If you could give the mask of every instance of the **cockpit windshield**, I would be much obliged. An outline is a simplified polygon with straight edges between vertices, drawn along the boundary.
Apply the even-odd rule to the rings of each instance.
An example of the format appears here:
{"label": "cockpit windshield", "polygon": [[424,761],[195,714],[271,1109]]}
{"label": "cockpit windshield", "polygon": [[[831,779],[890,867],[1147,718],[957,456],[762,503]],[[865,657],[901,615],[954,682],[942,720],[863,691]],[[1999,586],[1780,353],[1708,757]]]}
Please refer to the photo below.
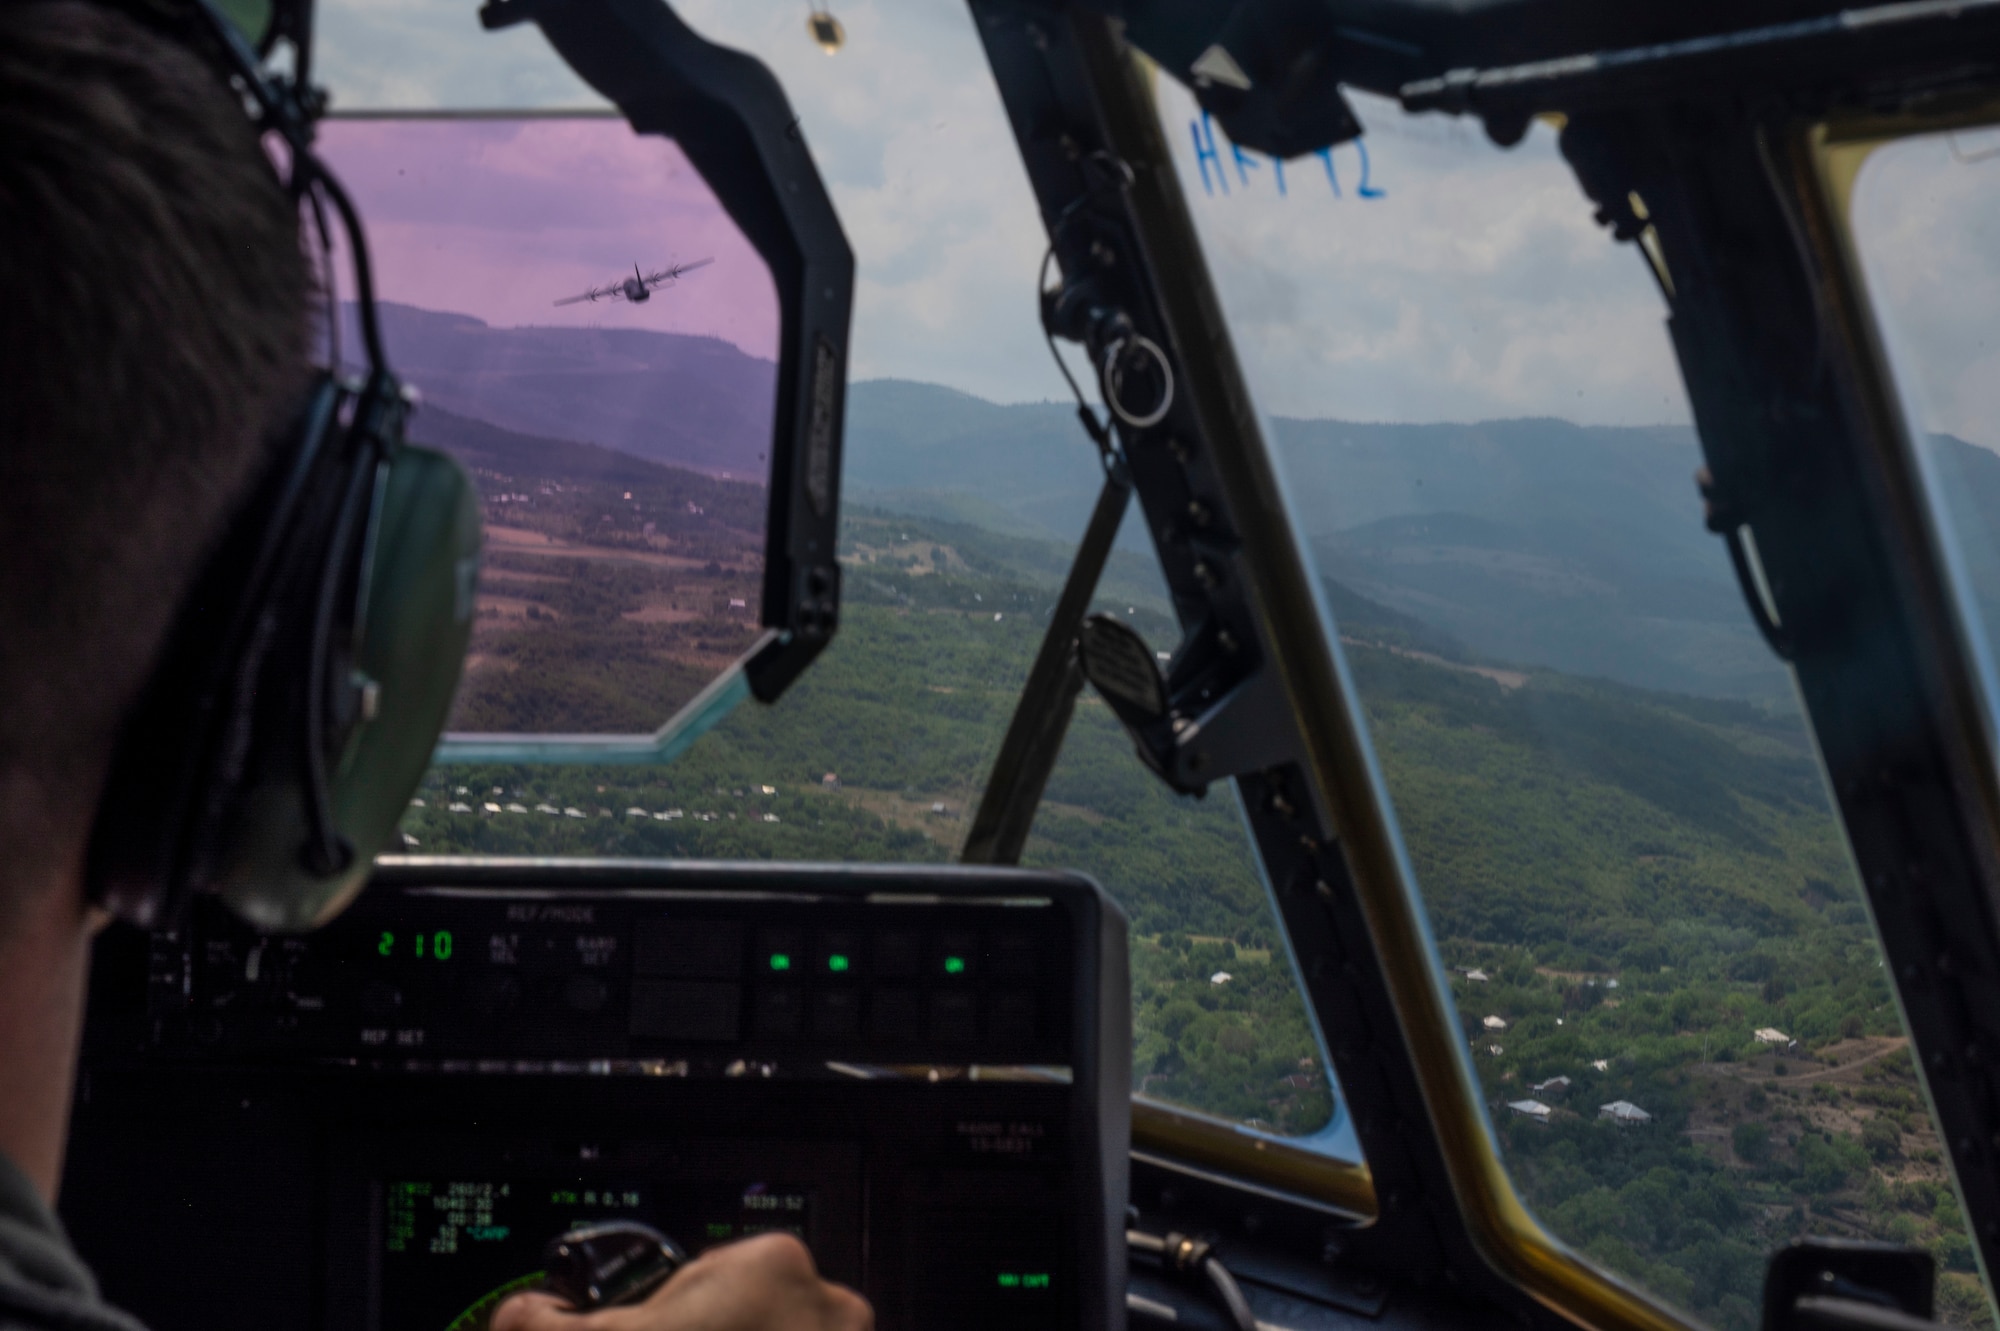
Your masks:
{"label": "cockpit windshield", "polygon": [[[793,10],[693,4],[680,11],[707,38],[755,54],[779,73],[859,259],[843,478],[843,623],[832,647],[774,708],[739,707],[669,767],[444,763],[432,771],[402,827],[405,851],[873,861],[956,859],[1103,474],[1035,318],[1043,229],[977,35],[964,11],[912,4],[843,15],[845,41],[830,57]],[[1171,795],[1146,772],[1102,702],[1083,699],[1023,860],[1093,874],[1132,918],[1136,1093],[1342,1157],[1357,1154],[1233,797],[1223,786],[1203,802]],[[479,730],[570,729],[606,705],[610,637],[637,639],[744,593],[705,584],[686,593],[624,586],[650,572],[632,560],[667,558],[658,504],[622,482],[587,495],[618,533],[601,554],[604,605],[550,606],[544,578],[560,572],[539,542],[585,498],[495,476],[489,503],[488,659],[475,658],[457,725]],[[563,135],[591,137],[586,167],[631,133],[622,120],[521,118],[520,110],[588,107],[591,100],[531,30],[483,34],[457,6],[330,7],[321,34],[323,68],[350,111],[507,111],[511,116],[442,122],[434,132],[481,145],[453,169],[531,158],[537,145]],[[1146,532],[1128,520],[1096,604],[1165,643],[1177,632]],[[538,234],[583,228],[599,204],[589,190],[554,188],[569,176],[519,167],[550,190],[517,224]],[[720,338],[719,354],[754,351],[733,329],[758,311],[689,303],[676,331]],[[364,119],[329,127],[393,199],[408,179],[364,142],[380,122]],[[695,296],[723,269],[722,250],[687,238],[659,261],[719,256],[667,294]],[[586,304],[518,317],[564,324],[579,338],[625,311]],[[498,400],[459,401],[460,379],[448,373],[436,416],[500,411]],[[670,497],[708,507],[749,486],[709,468],[706,494]],[[559,673],[525,649],[537,642],[576,641]],[[593,280],[580,269],[549,288],[564,296]],[[610,636],[574,637],[604,611]],[[641,139],[656,170],[672,147]],[[560,431],[564,422],[534,417],[532,433]],[[685,636],[724,653],[718,632]],[[421,30],[424,68],[408,53]],[[724,580],[741,562],[718,554]],[[417,261],[416,280],[442,280]],[[703,401],[725,384],[708,375]]]}

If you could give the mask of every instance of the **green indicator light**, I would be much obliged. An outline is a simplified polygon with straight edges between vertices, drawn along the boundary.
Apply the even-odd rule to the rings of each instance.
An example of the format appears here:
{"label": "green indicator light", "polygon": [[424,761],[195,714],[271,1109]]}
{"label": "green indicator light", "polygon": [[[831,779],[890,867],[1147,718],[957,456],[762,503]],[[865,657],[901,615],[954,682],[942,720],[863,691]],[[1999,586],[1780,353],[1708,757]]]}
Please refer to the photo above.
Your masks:
{"label": "green indicator light", "polygon": [[453,935],[448,931],[439,931],[433,935],[433,945],[432,950],[434,958],[438,960],[447,960],[451,958],[454,944]]}
{"label": "green indicator light", "polygon": [[845,954],[830,954],[827,960],[828,970],[834,972],[846,972],[850,965],[849,959]]}
{"label": "green indicator light", "polygon": [[1021,1277],[1022,1287],[1034,1289],[1045,1289],[1050,1287],[1050,1275],[1046,1273],[1029,1273]]}
{"label": "green indicator light", "polygon": [[390,955],[394,945],[395,937],[393,933],[385,931],[380,934],[377,949],[378,954],[385,957]]}
{"label": "green indicator light", "polygon": [[966,969],[966,962],[962,957],[950,956],[944,960],[944,968],[947,974],[962,974]]}
{"label": "green indicator light", "polygon": [[785,971],[790,969],[791,959],[787,953],[773,953],[770,958],[770,968],[774,971]]}
{"label": "green indicator light", "polygon": [[1003,1288],[1019,1288],[1022,1282],[1022,1276],[1012,1273],[1000,1273],[997,1278],[999,1286]]}

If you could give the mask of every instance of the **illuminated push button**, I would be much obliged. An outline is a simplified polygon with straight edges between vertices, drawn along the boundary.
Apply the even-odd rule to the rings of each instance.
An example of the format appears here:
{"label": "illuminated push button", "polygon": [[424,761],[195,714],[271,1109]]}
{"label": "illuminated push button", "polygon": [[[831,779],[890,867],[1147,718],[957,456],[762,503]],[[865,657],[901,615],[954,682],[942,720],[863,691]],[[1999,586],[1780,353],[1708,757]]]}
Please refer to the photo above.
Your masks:
{"label": "illuminated push button", "polygon": [[772,986],[759,991],[754,1004],[754,1028],[759,1036],[784,1038],[795,1037],[801,1029],[804,1011],[804,997],[802,991],[793,986]]}
{"label": "illuminated push button", "polygon": [[889,1044],[913,1044],[922,1036],[922,1008],[919,994],[910,990],[890,989],[878,991],[872,996],[870,1019],[870,1033],[877,1042]]}
{"label": "illuminated push button", "polygon": [[922,976],[924,969],[921,935],[914,931],[892,930],[877,935],[874,941],[873,962],[874,973],[877,978],[892,979],[916,979]]}
{"label": "illuminated push button", "polygon": [[954,932],[940,935],[935,955],[934,974],[957,980],[969,979],[977,970],[977,937],[969,932]]}
{"label": "illuminated push button", "polygon": [[970,1045],[977,1041],[977,1009],[975,996],[969,993],[948,993],[932,994],[930,1001],[929,1024],[931,1038],[940,1045],[956,1047]]}
{"label": "illuminated push button", "polygon": [[849,1039],[859,1035],[860,1019],[860,996],[855,990],[845,988],[819,991],[813,998],[812,1033],[818,1037],[832,1039]]}
{"label": "illuminated push button", "polygon": [[820,935],[816,952],[815,970],[821,978],[832,980],[857,978],[861,970],[860,935],[850,931],[834,931]]}
{"label": "illuminated push button", "polygon": [[785,975],[803,976],[808,968],[808,959],[804,949],[804,935],[797,929],[760,930],[754,968],[760,976]]}

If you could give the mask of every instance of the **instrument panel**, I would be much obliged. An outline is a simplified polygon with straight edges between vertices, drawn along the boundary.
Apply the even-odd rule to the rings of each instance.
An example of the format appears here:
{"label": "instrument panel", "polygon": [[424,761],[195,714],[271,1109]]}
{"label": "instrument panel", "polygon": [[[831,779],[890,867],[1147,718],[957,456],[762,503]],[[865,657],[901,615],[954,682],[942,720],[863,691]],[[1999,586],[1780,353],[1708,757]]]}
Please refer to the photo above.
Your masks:
{"label": "instrument panel", "polygon": [[[206,908],[175,934],[107,936],[98,959],[63,1217],[110,1295],[158,1328],[287,1325],[391,1331],[474,1331],[508,1291],[534,1281],[541,1244],[575,1225],[630,1219],[658,1227],[692,1251],[775,1228],[804,1238],[823,1272],[868,1294],[883,1328],[1122,1326],[1130,1017],[1123,916],[1095,885],[1077,876],[960,868],[418,861],[389,865],[347,915],[312,936],[267,936]],[[220,1279],[236,1292],[225,1310],[209,1294]]]}

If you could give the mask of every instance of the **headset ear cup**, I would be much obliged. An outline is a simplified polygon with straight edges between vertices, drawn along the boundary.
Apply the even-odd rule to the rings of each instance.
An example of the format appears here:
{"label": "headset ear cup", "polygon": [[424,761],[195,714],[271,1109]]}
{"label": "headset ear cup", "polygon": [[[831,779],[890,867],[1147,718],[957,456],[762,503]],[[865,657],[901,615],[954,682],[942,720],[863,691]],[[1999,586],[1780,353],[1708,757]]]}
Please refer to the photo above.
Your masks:
{"label": "headset ear cup", "polygon": [[305,516],[327,443],[338,434],[342,392],[330,375],[316,376],[296,415],[279,433],[272,463],[240,506],[183,602],[150,677],[123,723],[92,829],[87,876],[91,898],[119,918],[144,927],[173,927],[190,893],[202,884],[212,811],[227,802],[246,751],[255,688],[246,689],[246,664],[261,658],[269,637],[261,631],[292,546],[312,524]]}
{"label": "headset ear cup", "polygon": [[339,753],[330,756],[330,802],[336,826],[355,851],[351,865],[333,875],[314,874],[300,854],[307,837],[303,801],[290,764],[273,764],[269,774],[243,793],[228,830],[214,890],[251,923],[266,929],[291,931],[315,927],[339,912],[365,884],[374,856],[385,849],[427,768],[453,702],[472,628],[480,545],[480,508],[471,482],[459,465],[440,453],[408,445],[396,453],[380,501],[363,626],[354,662],[367,704]]}

